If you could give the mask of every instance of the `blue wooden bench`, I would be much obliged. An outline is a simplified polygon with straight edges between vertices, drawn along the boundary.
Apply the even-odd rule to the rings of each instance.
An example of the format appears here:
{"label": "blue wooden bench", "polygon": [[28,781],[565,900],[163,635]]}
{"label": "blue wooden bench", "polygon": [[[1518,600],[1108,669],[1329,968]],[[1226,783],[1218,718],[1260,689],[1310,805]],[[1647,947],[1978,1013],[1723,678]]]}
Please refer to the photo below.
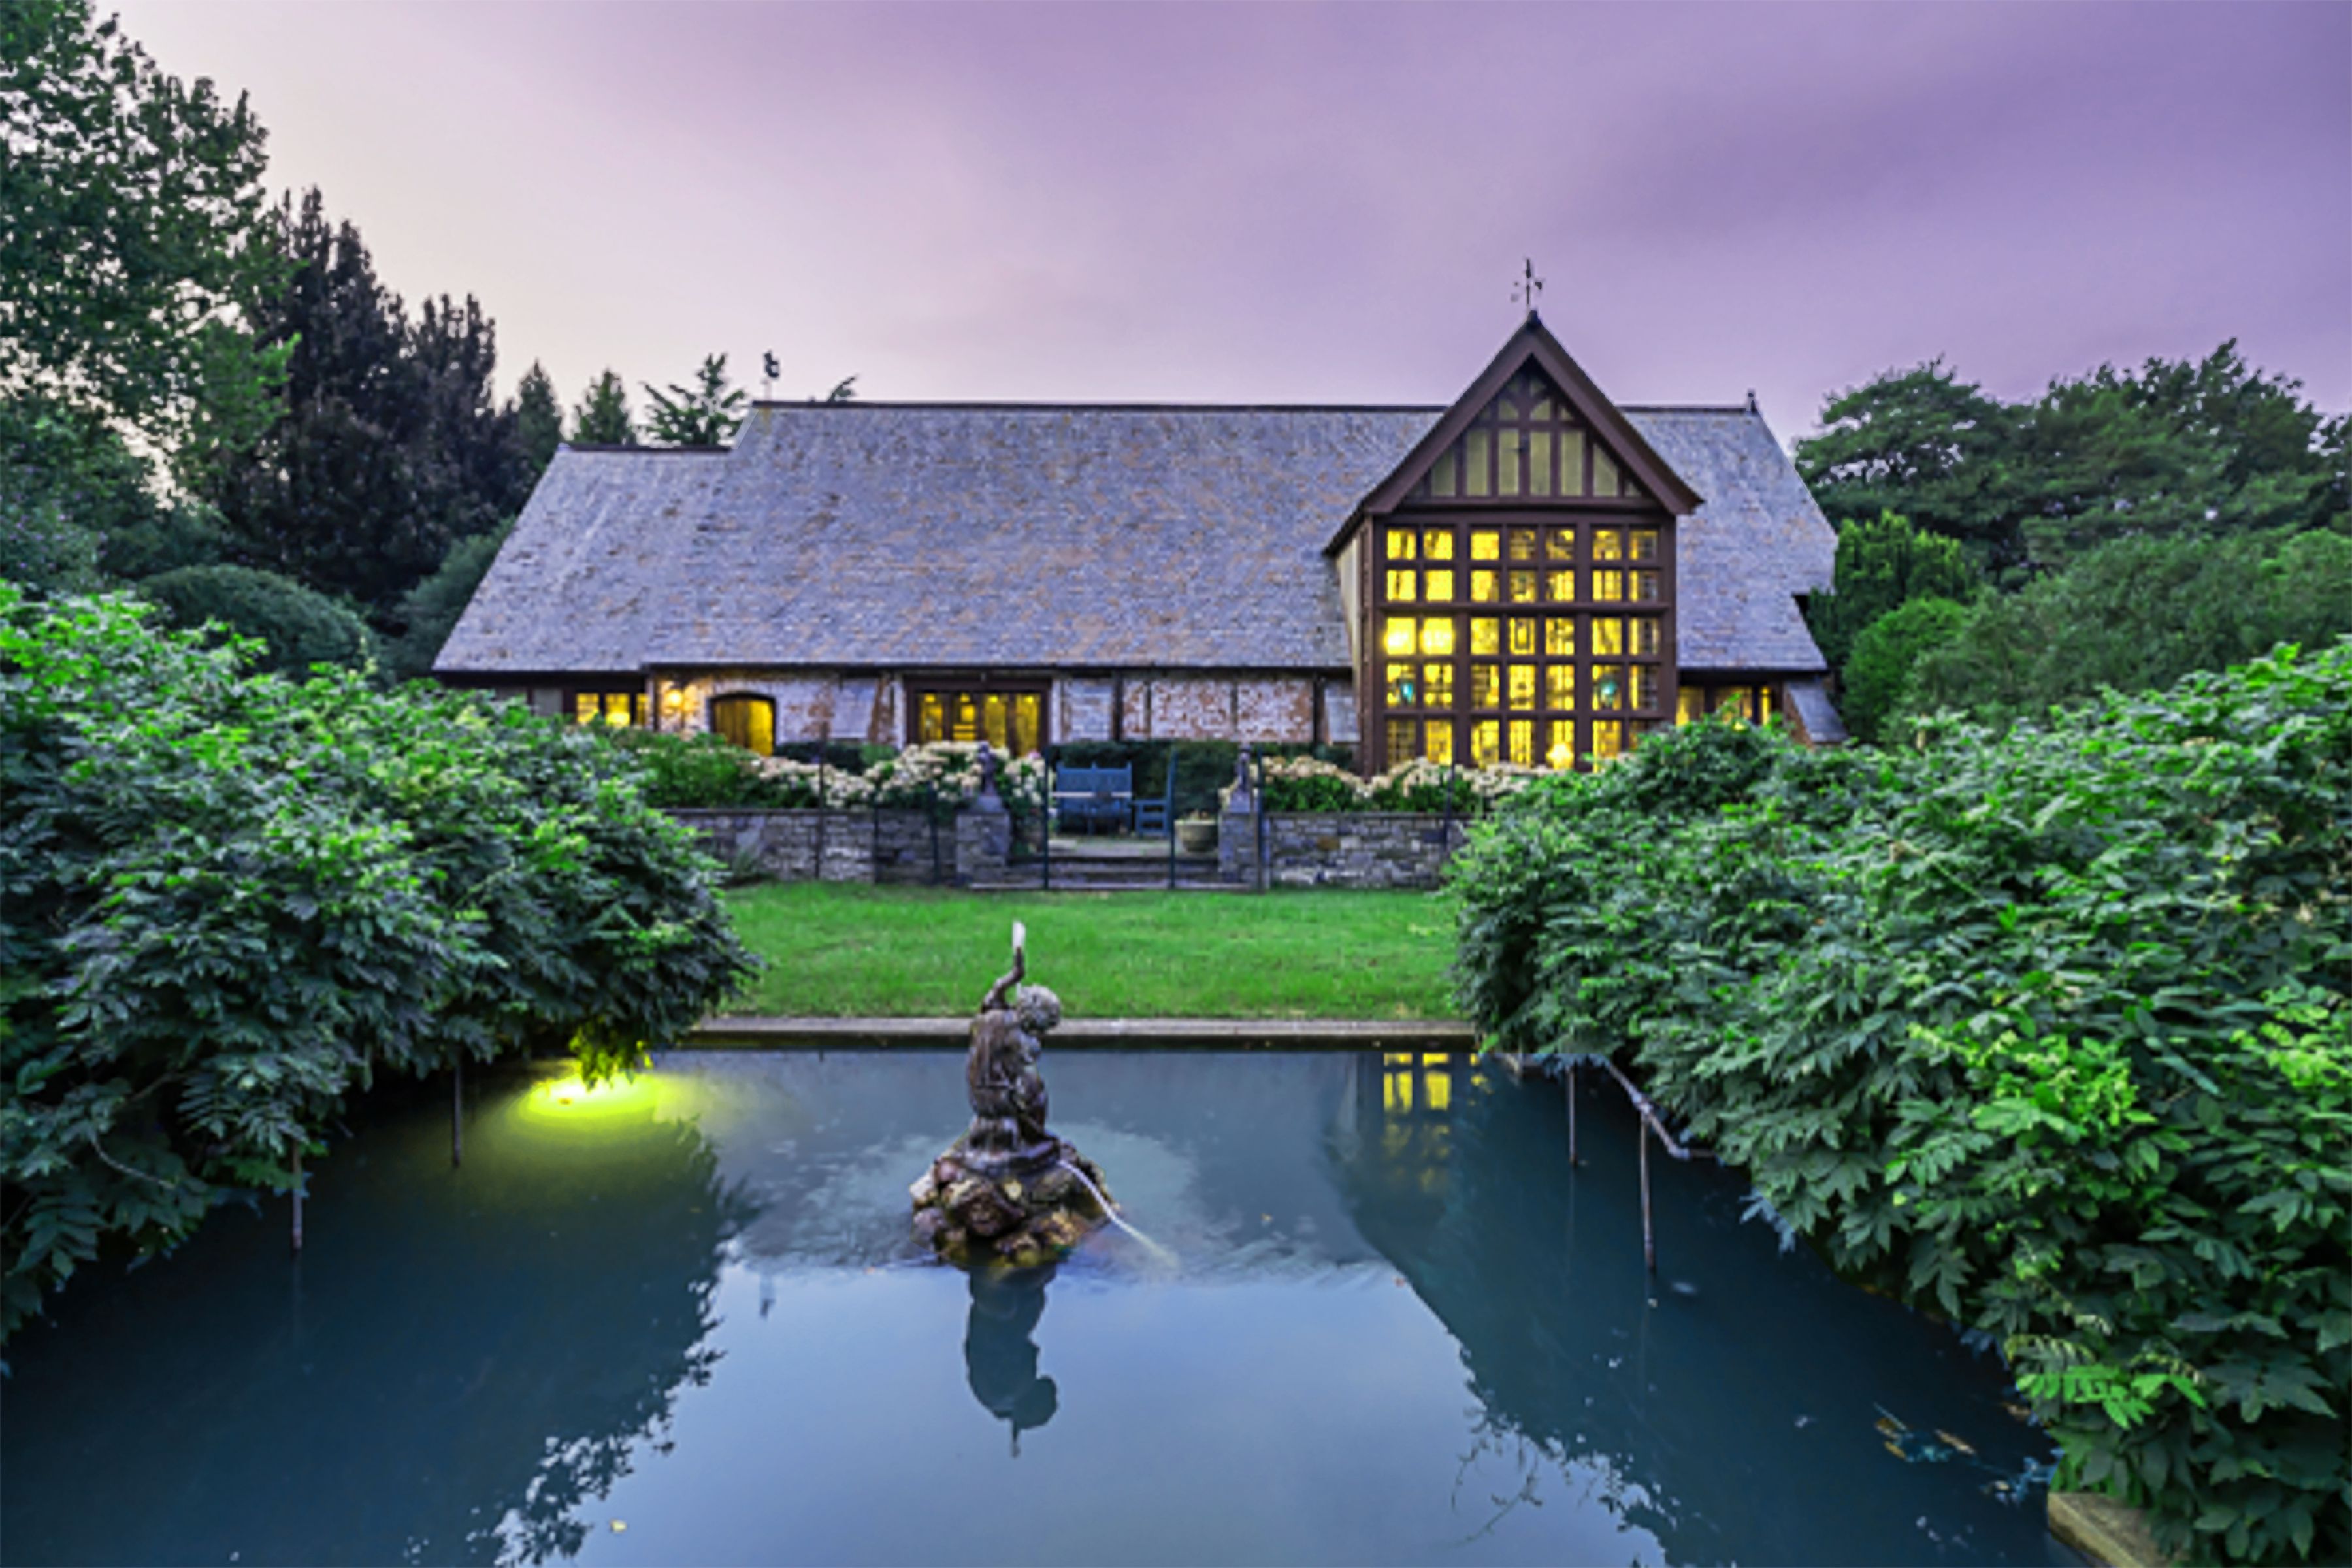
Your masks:
{"label": "blue wooden bench", "polygon": [[1065,829],[1082,828],[1087,831],[1123,831],[1129,825],[1132,794],[1132,766],[1124,764],[1113,767],[1063,766],[1055,771],[1052,795],[1056,826]]}

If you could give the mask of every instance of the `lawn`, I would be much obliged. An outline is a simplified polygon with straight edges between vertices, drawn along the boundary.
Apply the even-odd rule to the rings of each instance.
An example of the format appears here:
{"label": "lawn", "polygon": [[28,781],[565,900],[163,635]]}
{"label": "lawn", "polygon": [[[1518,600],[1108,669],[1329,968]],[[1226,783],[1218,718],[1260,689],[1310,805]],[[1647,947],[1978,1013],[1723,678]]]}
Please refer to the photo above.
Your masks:
{"label": "lawn", "polygon": [[976,894],[933,889],[800,883],[748,887],[727,895],[740,934],[769,965],[727,1009],[728,1013],[815,1016],[932,1016],[971,1014],[1008,962],[1011,921],[1027,924],[1031,981],[1053,987],[1074,1016],[1423,1019],[1454,1017],[1444,973],[1453,953],[1453,907],[1434,895],[1410,892],[1280,891],[1259,895],[1166,892]]}

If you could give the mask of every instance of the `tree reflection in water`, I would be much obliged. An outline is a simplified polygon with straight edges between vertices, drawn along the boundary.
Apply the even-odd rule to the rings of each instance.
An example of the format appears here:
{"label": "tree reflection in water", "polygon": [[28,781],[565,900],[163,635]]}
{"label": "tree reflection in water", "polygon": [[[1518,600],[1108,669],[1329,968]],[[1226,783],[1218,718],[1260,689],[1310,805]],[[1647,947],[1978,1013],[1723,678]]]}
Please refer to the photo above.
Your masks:
{"label": "tree reflection in water", "polygon": [[[709,1377],[714,1299],[726,1238],[749,1219],[749,1205],[721,1183],[714,1150],[692,1123],[657,1119],[650,1096],[601,1107],[573,1126],[509,1083],[488,1088],[469,1121],[465,1169],[448,1170],[446,1099],[384,1110],[315,1172],[306,1253],[298,1266],[285,1258],[282,1212],[220,1215],[178,1255],[60,1299],[52,1318],[12,1345],[5,1443],[11,1560],[320,1562],[542,1562],[578,1552],[593,1524],[584,1510],[625,1473],[636,1441],[662,1442],[678,1392]],[[184,1444],[194,1432],[220,1435],[191,1488]],[[135,1407],[149,1417],[126,1429],[121,1412]]]}
{"label": "tree reflection in water", "polygon": [[1011,1453],[1017,1458],[1021,1432],[1045,1426],[1058,1410],[1058,1394],[1053,1378],[1038,1374],[1039,1350],[1033,1337],[1045,1308],[1047,1287],[1058,1269],[1056,1265],[1028,1270],[972,1269],[969,1277],[970,1298],[964,1349],[968,1386],[983,1407],[1011,1428]]}

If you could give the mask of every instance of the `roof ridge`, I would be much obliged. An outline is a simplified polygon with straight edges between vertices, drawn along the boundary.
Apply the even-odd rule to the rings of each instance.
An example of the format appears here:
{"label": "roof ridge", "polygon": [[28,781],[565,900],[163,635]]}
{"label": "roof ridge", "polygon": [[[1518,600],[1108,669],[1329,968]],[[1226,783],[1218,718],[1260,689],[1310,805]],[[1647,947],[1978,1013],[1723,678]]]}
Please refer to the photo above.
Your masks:
{"label": "roof ridge", "polygon": [[603,454],[622,454],[677,456],[724,456],[732,450],[731,446],[657,446],[636,443],[593,443],[560,442],[558,449]]}
{"label": "roof ridge", "polygon": [[[908,410],[1168,412],[1176,413],[1358,413],[1443,414],[1449,405],[1433,404],[1333,403],[1292,404],[1143,401],[1073,402],[1003,399],[878,400],[855,399],[835,403],[772,400],[754,401],[752,409],[905,411]],[[1622,412],[1748,414],[1754,412],[1744,404],[1718,405],[1687,403],[1647,404],[1617,404]],[[579,449],[636,450],[709,450],[715,448],[665,448],[636,447],[587,447]]]}

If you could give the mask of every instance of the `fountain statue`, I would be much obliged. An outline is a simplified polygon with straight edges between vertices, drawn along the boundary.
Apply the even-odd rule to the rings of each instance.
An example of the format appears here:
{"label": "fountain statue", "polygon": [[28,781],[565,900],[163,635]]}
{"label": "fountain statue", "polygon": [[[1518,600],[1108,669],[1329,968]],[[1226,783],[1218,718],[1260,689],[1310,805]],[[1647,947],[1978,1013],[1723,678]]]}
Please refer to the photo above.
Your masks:
{"label": "fountain statue", "polygon": [[1025,931],[1015,921],[1012,968],[991,987],[971,1026],[965,1077],[973,1118],[966,1130],[911,1186],[916,1234],[951,1263],[1034,1268],[1058,1260],[1114,1214],[1099,1169],[1046,1127],[1047,1093],[1037,1066],[1043,1037],[1061,1021],[1060,1003],[1052,991],[1025,984]]}

